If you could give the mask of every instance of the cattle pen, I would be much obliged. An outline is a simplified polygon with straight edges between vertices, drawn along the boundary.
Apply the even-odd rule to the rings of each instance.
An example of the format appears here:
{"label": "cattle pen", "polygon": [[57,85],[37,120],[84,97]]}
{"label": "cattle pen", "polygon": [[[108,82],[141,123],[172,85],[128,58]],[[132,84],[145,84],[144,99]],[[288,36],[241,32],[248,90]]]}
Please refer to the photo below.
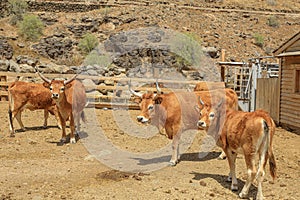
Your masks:
{"label": "cattle pen", "polygon": [[[94,106],[96,108],[118,108],[135,109],[139,109],[139,105],[134,102],[134,97],[132,97],[129,91],[129,84],[132,84],[131,88],[137,91],[144,92],[156,92],[155,82],[158,81],[163,87],[161,88],[162,92],[190,91],[192,91],[195,86],[200,81],[196,81],[166,80],[159,80],[152,78],[144,78],[110,77],[95,76],[83,75],[80,74],[76,77],[83,82],[86,89],[87,97],[90,106]],[[0,102],[8,102],[8,87],[10,83],[16,80],[21,80],[31,82],[43,82],[35,73],[22,73],[4,72],[0,72]],[[74,76],[74,74],[43,74],[50,79],[56,78],[65,79]]]}

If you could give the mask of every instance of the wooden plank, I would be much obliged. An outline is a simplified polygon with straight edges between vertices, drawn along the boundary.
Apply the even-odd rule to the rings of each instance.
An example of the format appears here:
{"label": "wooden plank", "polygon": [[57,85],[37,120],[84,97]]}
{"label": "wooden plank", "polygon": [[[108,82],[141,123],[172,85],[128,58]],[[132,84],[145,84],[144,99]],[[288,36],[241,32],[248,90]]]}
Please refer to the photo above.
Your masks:
{"label": "wooden plank", "polygon": [[110,108],[108,109],[117,108],[135,110],[139,110],[139,106],[136,104],[118,104],[114,103],[116,104],[108,103],[91,103],[90,107],[91,106],[99,109],[106,108]]}
{"label": "wooden plank", "polygon": [[299,120],[300,118],[300,108],[299,106],[297,107],[289,105],[282,105],[281,108],[281,112],[283,113],[287,113],[297,116],[299,116]]}
{"label": "wooden plank", "polygon": [[300,128],[299,123],[299,119],[297,123],[297,121],[290,121],[289,118],[281,118],[280,122],[284,124],[289,125],[296,126],[294,127]]}
{"label": "wooden plank", "polygon": [[0,91],[0,96],[8,96],[8,92],[6,91]]}
{"label": "wooden plank", "polygon": [[9,87],[7,86],[11,83],[1,81],[0,84],[0,86]]}
{"label": "wooden plank", "polygon": [[279,86],[279,79],[275,78],[267,78],[269,79],[264,78],[261,78],[257,79],[256,102],[256,109],[263,109],[270,113],[270,115],[275,121],[279,121],[279,103],[280,97],[278,88]]}
{"label": "wooden plank", "polygon": [[294,118],[294,116],[288,115],[281,115],[280,122],[283,123],[294,125],[298,127],[300,127],[299,121],[300,119],[298,118]]}

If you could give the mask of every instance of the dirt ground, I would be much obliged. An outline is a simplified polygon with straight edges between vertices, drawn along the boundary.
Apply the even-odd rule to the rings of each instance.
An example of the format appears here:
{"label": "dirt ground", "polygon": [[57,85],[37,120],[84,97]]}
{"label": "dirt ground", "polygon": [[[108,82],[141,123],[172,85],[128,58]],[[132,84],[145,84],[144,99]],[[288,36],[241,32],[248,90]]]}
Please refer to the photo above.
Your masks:
{"label": "dirt ground", "polygon": [[[0,157],[1,161],[0,170],[0,199],[31,199],[35,200],[44,199],[223,199],[238,199],[238,194],[244,183],[246,176],[246,171],[243,157],[239,156],[237,160],[237,174],[239,186],[239,192],[231,192],[230,185],[226,180],[228,172],[228,165],[226,160],[216,160],[221,149],[217,148],[212,149],[208,155],[200,160],[198,156],[201,142],[204,137],[204,132],[198,133],[193,140],[192,145],[181,155],[181,162],[174,167],[168,166],[149,172],[141,171],[129,172],[119,171],[103,164],[94,155],[90,154],[90,148],[85,144],[93,136],[88,132],[83,132],[82,137],[76,144],[66,144],[62,146],[57,145],[62,132],[57,128],[53,115],[49,119],[49,125],[48,129],[42,129],[43,117],[42,111],[26,111],[22,114],[24,125],[29,129],[25,132],[17,132],[14,138],[9,138],[8,129],[7,104],[0,104]],[[300,162],[299,150],[300,142],[299,136],[278,127],[273,146],[278,168],[278,178],[274,183],[267,169],[263,188],[264,196],[268,199],[298,199],[300,195],[299,188],[300,172],[299,168]],[[99,120],[99,125],[106,136],[114,145],[121,149],[131,152],[149,152],[170,144],[169,140],[162,134],[154,134],[148,138],[136,137],[122,128],[128,122],[122,118],[122,110],[102,110],[95,110],[96,116],[93,120]],[[255,182],[250,190],[249,199],[255,199],[256,187]],[[128,111],[131,117],[123,116],[134,123],[134,118],[138,111]],[[118,119],[124,120],[122,124],[117,123]],[[115,157],[111,156],[109,160],[114,161]],[[151,162],[145,162],[144,165],[151,165]],[[15,120],[15,127],[20,128]],[[169,154],[166,159],[171,159]]]}

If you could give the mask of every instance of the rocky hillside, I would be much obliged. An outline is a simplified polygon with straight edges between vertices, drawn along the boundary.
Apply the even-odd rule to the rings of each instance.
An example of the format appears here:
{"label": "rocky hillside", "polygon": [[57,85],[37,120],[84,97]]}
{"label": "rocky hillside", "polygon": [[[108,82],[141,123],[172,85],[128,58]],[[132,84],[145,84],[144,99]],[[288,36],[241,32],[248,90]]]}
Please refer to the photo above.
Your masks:
{"label": "rocky hillside", "polygon": [[[163,46],[165,41],[164,37],[165,31],[185,36],[202,47],[204,51],[215,61],[220,61],[220,53],[222,49],[226,50],[226,61],[246,61],[251,57],[272,55],[272,51],[278,47],[300,30],[300,3],[296,0],[249,0],[245,2],[241,0],[211,0],[189,1],[182,0],[172,1],[116,1],[111,0],[103,1],[92,0],[88,1],[53,1],[28,1],[30,12],[38,16],[43,21],[45,28],[42,37],[36,42],[26,41],[18,35],[17,27],[9,24],[9,17],[4,14],[0,20],[0,53],[1,59],[0,70],[21,71],[34,71],[32,67],[37,65],[47,72],[59,72],[66,73],[73,72],[77,65],[88,70],[92,67],[82,64],[84,56],[78,49],[78,42],[85,33],[92,33],[98,38],[100,45],[110,56],[113,51],[114,56],[110,58],[110,64],[95,72],[90,69],[90,73],[107,76],[136,74],[140,72],[143,76],[142,69],[131,71],[135,66],[142,66],[144,62],[174,66],[184,72],[191,69],[189,65],[198,64],[180,59],[180,53],[172,52],[169,46]],[[149,28],[155,28],[146,36],[147,42],[142,47],[141,39],[133,35],[140,30],[145,31]],[[185,75],[196,79],[202,76],[193,72]],[[2,6],[2,13],[6,13],[7,6]],[[171,44],[178,39],[176,35]],[[99,56],[104,55],[98,49]]]}

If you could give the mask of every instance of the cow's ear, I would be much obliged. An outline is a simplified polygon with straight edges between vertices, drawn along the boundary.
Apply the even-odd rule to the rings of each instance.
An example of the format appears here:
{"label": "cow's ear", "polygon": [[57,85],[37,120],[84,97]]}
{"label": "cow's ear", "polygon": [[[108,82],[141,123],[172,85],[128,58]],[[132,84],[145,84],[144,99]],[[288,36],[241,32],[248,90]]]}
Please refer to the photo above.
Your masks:
{"label": "cow's ear", "polygon": [[47,82],[43,82],[43,86],[46,88],[50,88],[50,84]]}
{"label": "cow's ear", "polygon": [[137,103],[137,104],[141,103],[141,101],[142,99],[138,97],[134,97],[133,102]]}
{"label": "cow's ear", "polygon": [[68,82],[65,86],[64,84],[65,88],[66,89],[67,89],[71,87],[72,86],[71,82],[72,83],[71,81],[69,84]]}
{"label": "cow's ear", "polygon": [[155,101],[155,104],[161,104],[163,99],[162,96],[158,95],[157,94],[153,100]]}

